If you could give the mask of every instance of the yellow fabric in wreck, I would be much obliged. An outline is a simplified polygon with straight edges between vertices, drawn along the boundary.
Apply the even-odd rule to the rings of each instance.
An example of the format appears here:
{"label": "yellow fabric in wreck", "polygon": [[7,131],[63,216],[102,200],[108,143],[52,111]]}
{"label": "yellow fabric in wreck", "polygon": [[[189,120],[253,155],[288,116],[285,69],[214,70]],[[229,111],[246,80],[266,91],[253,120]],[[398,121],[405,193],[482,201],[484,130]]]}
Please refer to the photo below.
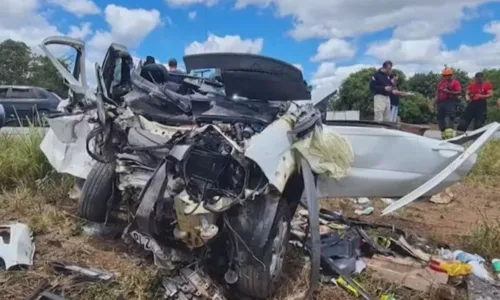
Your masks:
{"label": "yellow fabric in wreck", "polygon": [[350,169],[354,159],[354,153],[351,145],[347,139],[335,133],[323,131],[320,126],[316,126],[316,128],[305,138],[298,140],[293,144],[292,148],[298,151],[308,162],[313,172],[319,175],[322,175],[338,179],[345,177]]}

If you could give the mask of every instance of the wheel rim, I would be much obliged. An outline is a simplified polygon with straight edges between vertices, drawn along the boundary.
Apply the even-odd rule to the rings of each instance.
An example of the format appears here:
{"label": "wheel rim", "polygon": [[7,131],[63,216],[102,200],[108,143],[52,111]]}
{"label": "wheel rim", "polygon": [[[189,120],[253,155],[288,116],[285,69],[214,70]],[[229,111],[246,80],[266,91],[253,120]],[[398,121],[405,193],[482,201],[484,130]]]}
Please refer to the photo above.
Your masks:
{"label": "wheel rim", "polygon": [[269,270],[271,277],[274,278],[278,277],[281,273],[286,252],[286,236],[288,228],[288,223],[283,216],[278,223],[278,231],[272,243],[272,253],[271,262]]}

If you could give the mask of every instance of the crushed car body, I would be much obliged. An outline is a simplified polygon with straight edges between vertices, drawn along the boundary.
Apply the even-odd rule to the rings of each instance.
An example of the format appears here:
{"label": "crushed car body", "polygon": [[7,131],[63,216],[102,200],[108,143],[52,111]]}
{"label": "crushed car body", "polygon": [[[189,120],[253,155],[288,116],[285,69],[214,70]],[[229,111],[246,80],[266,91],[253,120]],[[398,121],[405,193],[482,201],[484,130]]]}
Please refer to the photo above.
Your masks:
{"label": "crushed car body", "polygon": [[[464,178],[475,164],[477,151],[500,126],[496,122],[473,136],[478,139],[468,149],[461,145],[464,139],[439,141],[374,123],[322,124],[322,113],[313,104],[295,104],[295,100],[310,100],[310,92],[300,70],[287,63],[258,55],[223,53],[185,56],[184,61],[187,69],[218,69],[218,75],[210,78],[165,73],[158,78],[145,78],[142,63],[134,67],[125,47],[112,44],[102,66],[96,64],[97,92],[89,97],[87,85],[74,81],[83,80],[77,73],[61,72],[62,76],[72,76],[70,88],[88,101],[70,100],[64,114],[51,117],[52,143],[46,136],[41,148],[58,171],[86,179],[80,200],[78,216],[93,222],[106,223],[113,219],[120,206],[126,206],[129,222],[123,237],[132,239],[154,253],[156,265],[170,269],[196,261],[209,267],[211,274],[243,294],[264,299],[273,293],[280,279],[290,232],[290,220],[301,202],[313,212],[318,210],[317,197],[404,197],[385,212],[389,213],[424,195],[432,195]],[[317,214],[310,213],[310,224],[312,263],[312,282],[316,283],[319,270],[319,227]],[[86,130],[75,130],[80,123],[88,123]],[[61,155],[50,157],[53,145]],[[78,122],[68,118],[84,113]]]}

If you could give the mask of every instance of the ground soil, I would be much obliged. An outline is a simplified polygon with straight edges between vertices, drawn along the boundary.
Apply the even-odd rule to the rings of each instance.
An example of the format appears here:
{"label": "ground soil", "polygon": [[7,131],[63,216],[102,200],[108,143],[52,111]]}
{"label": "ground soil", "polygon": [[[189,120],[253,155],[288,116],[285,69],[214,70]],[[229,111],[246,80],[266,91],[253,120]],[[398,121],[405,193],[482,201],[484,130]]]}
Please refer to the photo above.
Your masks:
{"label": "ground soil", "polygon": [[[26,299],[42,281],[59,286],[58,291],[70,299],[136,299],[151,299],[155,297],[155,291],[162,273],[153,266],[150,255],[135,245],[127,245],[120,239],[100,239],[83,235],[79,220],[75,216],[75,201],[65,198],[50,200],[39,194],[21,190],[2,195],[0,199],[0,223],[15,220],[29,223],[35,232],[36,255],[34,259],[35,263],[30,271],[0,271],[0,283],[1,299]],[[486,217],[492,220],[500,219],[500,189],[481,187],[471,183],[460,183],[453,187],[454,200],[448,204],[435,204],[425,200],[419,200],[391,217],[380,217],[379,212],[385,206],[382,202],[375,199],[373,203],[376,210],[371,216],[363,217],[364,220],[393,224],[401,228],[452,246],[458,246],[459,239]],[[55,275],[48,266],[50,261],[65,261],[107,270],[116,274],[116,280],[110,284],[91,284],[79,285],[71,278]],[[303,266],[304,259],[298,252],[292,251],[287,260],[286,273],[283,283],[274,299],[288,299],[306,289],[308,272]],[[348,200],[332,199],[321,201],[322,207],[334,210],[342,210],[345,215],[354,215],[354,204]],[[315,299],[350,299],[346,293],[332,285],[322,285]],[[429,299],[428,296],[413,295],[403,299]],[[372,286],[371,290],[378,289]]]}

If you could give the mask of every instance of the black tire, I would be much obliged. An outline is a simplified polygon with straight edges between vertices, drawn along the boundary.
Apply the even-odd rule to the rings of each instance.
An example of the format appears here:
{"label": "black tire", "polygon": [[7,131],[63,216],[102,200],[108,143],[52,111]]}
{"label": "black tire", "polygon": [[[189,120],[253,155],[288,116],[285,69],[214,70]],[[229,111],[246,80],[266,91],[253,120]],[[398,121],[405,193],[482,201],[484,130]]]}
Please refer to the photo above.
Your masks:
{"label": "black tire", "polygon": [[290,228],[291,214],[286,200],[281,200],[278,206],[276,215],[266,244],[262,250],[260,255],[256,255],[266,268],[264,269],[262,264],[249,256],[249,264],[240,267],[241,274],[236,284],[238,291],[248,296],[259,299],[266,299],[274,294],[279,284],[283,274],[283,261],[279,265],[275,270],[274,275],[271,274],[271,267],[273,255],[273,243],[279,232],[279,224],[285,221],[286,225],[283,237],[280,239],[284,251],[281,258],[284,261],[290,235]]}
{"label": "black tire", "polygon": [[[116,176],[115,171],[115,163],[105,163],[96,162],[87,177],[83,186],[78,209],[78,216],[89,221],[102,223],[105,221],[108,204],[112,197],[113,196],[117,197],[119,194],[115,186],[115,180]],[[115,189],[115,195],[112,194]]]}

